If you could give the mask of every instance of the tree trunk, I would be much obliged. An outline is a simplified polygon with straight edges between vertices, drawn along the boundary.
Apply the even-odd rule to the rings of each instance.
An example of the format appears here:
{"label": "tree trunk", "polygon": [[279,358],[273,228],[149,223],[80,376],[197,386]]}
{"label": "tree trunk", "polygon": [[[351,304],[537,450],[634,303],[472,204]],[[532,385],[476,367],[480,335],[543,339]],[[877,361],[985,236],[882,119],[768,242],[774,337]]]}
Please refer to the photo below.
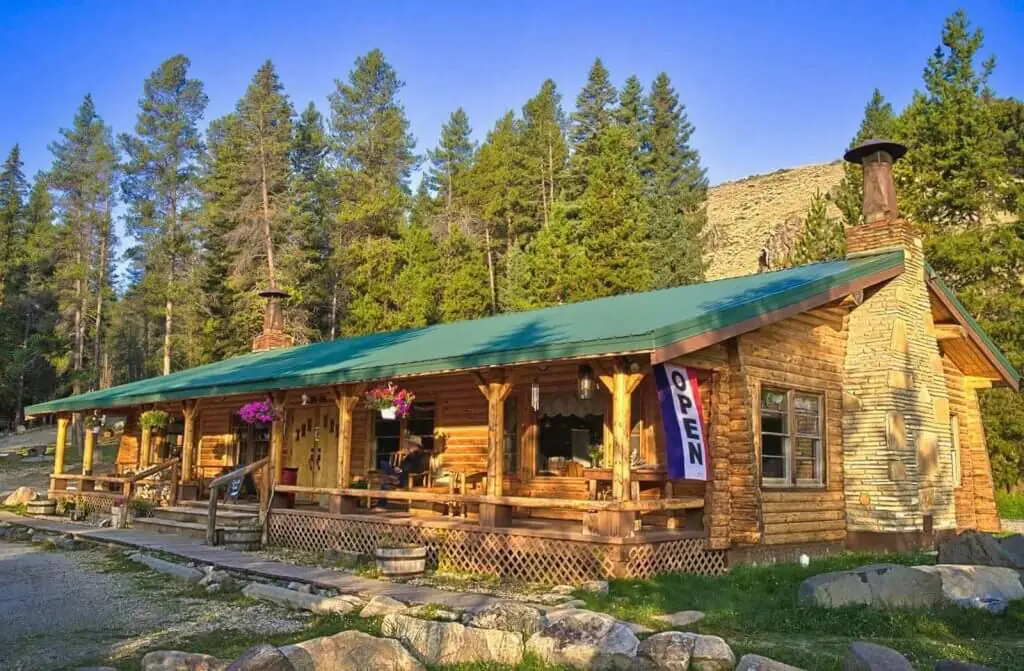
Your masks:
{"label": "tree trunk", "polygon": [[[82,371],[84,364],[84,344],[83,311],[84,301],[82,280],[80,276],[75,280],[75,303],[73,320],[74,338],[73,372],[75,373],[72,388],[74,395],[82,392],[81,380],[78,374]],[[82,252],[80,247],[76,252],[76,264],[80,271],[82,262]]]}
{"label": "tree trunk", "polygon": [[490,227],[485,225],[485,240],[487,255],[490,290],[492,314],[497,314],[496,291],[496,286],[495,269],[491,242]]}
{"label": "tree trunk", "polygon": [[165,328],[164,336],[163,349],[162,374],[167,376],[171,371],[171,344],[173,320],[173,302],[169,297],[165,304],[164,324]]}
{"label": "tree trunk", "polygon": [[[548,182],[550,189],[548,200],[553,205],[555,198],[554,169],[553,160],[553,144],[551,138],[551,134],[549,129],[548,138]],[[548,223],[548,219],[545,216],[545,227]]]}
{"label": "tree trunk", "polygon": [[30,362],[28,346],[28,342],[31,328],[31,315],[32,305],[31,300],[26,302],[24,319],[23,338],[22,346],[23,352],[23,358],[20,369],[16,390],[15,413],[15,427],[24,423],[24,402],[25,380],[25,370]]}
{"label": "tree trunk", "polygon": [[269,279],[270,289],[276,288],[276,278],[270,217],[268,186],[265,151],[262,133],[263,129],[261,123],[259,144],[260,154],[261,190],[263,217],[263,232],[266,249]]}
{"label": "tree trunk", "polygon": [[336,338],[336,334],[338,313],[338,280],[336,272],[332,277],[331,303],[330,318],[330,339],[332,340]]}
{"label": "tree trunk", "polygon": [[109,223],[105,220],[109,213],[109,202],[104,215],[104,224],[101,230],[97,278],[96,312],[94,325],[95,331],[94,349],[93,354],[96,367],[96,380],[97,388],[101,387],[101,338],[103,303],[103,294],[106,275],[105,271],[106,267],[109,242]]}

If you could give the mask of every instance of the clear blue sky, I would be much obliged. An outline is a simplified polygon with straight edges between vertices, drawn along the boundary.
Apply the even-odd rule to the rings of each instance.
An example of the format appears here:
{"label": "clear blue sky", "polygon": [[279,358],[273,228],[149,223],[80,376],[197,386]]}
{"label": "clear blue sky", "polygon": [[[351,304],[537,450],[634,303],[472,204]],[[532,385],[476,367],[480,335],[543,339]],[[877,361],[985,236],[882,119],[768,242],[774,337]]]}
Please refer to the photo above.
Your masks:
{"label": "clear blue sky", "polygon": [[[20,142],[29,176],[50,163],[47,146],[70,121],[84,94],[92,92],[101,115],[118,133],[132,129],[144,78],[165,58],[180,52],[191,58],[193,75],[204,81],[210,100],[206,121],[230,111],[263,59],[272,58],[297,108],[312,100],[325,112],[334,79],[345,77],[357,56],[379,46],[407,84],[401,95],[421,152],[434,145],[442,122],[458,105],[466,108],[478,140],[505,110],[519,109],[548,76],[556,81],[569,109],[595,56],[601,56],[618,86],[633,72],[647,85],[660,70],[667,70],[696,127],[695,141],[713,183],[784,167],[835,159],[856,130],[864,103],[876,85],[900,108],[919,83],[925,60],[938,43],[943,19],[959,5],[943,1],[803,2],[565,2],[558,0],[503,2],[335,2],[149,1],[36,2],[0,0],[0,88],[5,94],[0,110],[0,153]],[[987,51],[997,55],[995,90],[1004,95],[1024,96],[1024,1],[965,3],[971,21],[985,30]]]}

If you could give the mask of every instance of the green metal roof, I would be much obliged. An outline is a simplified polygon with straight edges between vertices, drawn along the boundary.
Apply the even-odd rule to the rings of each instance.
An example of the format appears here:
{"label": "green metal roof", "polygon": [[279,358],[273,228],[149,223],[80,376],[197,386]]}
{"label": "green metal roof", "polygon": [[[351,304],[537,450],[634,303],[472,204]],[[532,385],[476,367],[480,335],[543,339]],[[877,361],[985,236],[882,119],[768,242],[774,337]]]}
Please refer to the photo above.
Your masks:
{"label": "green metal roof", "polygon": [[616,296],[537,310],[399,331],[387,332],[249,354],[163,376],[29,406],[25,413],[35,415],[55,412],[129,406],[135,404],[325,385],[565,358],[651,350],[783,309],[858,279],[899,266],[904,260],[900,251],[809,265],[785,270],[642,293]]}

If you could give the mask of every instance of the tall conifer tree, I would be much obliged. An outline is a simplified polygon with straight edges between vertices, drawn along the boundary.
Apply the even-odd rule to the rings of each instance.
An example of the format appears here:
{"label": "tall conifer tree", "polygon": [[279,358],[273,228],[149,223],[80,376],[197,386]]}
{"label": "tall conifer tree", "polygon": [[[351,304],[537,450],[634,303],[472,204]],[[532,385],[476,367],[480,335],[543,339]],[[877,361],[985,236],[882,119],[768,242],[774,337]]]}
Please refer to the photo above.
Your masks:
{"label": "tall conifer tree", "polygon": [[554,82],[548,78],[543,84],[537,95],[527,101],[523,108],[521,151],[525,169],[529,175],[529,186],[524,185],[532,207],[539,210],[539,215],[530,215],[530,220],[547,226],[556,202],[561,196],[560,185],[564,175],[568,152],[565,136],[566,119],[561,106],[561,96]]}

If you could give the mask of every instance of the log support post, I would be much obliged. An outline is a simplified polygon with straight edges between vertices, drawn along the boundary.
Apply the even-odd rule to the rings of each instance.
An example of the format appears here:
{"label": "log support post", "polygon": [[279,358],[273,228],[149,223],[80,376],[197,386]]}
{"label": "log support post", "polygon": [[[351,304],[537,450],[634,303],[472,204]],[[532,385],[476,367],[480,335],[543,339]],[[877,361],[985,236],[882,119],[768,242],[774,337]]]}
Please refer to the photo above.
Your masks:
{"label": "log support post", "polygon": [[194,462],[196,425],[200,400],[187,400],[182,403],[182,409],[184,420],[183,442],[181,456],[181,484],[188,484],[194,479]]}
{"label": "log support post", "polygon": [[[632,394],[644,378],[643,369],[625,359],[617,359],[610,364],[599,366],[599,381],[612,397],[612,498],[617,501],[627,501],[639,499],[631,478],[631,464]],[[599,512],[592,526],[601,535],[620,537],[632,535],[636,518],[635,513],[610,510]]]}
{"label": "log support post", "polygon": [[270,398],[274,413],[274,419],[271,426],[270,445],[270,465],[269,474],[271,478],[271,486],[279,484],[283,473],[284,461],[285,427],[285,407],[287,399],[287,392],[280,391],[271,393]]}
{"label": "log support post", "polygon": [[94,464],[94,452],[96,441],[96,433],[91,427],[86,427],[85,430],[82,467],[82,475],[92,475]]}
{"label": "log support post", "polygon": [[[366,385],[340,385],[333,388],[335,402],[338,414],[337,473],[337,487],[342,488],[351,487],[352,469],[353,418],[355,409],[360,401]],[[328,503],[330,512],[336,514],[354,512],[356,507],[356,499],[339,496],[330,496]]]}
{"label": "log support post", "polygon": [[[494,377],[486,378],[482,375],[477,374],[478,388],[488,402],[488,450],[487,473],[487,496],[503,496],[504,466],[504,403],[513,388],[512,383],[505,380],[504,375],[500,373]],[[499,527],[508,525],[511,518],[511,506],[481,503],[479,511],[480,526]]]}
{"label": "log support post", "polygon": [[[64,465],[70,418],[67,414],[62,414],[57,416],[57,433],[56,437],[54,466],[53,475],[61,475],[64,471]],[[51,477],[50,489],[53,490],[56,486],[56,480]],[[63,482],[61,486],[63,489]]]}
{"label": "log support post", "polygon": [[152,435],[152,429],[145,426],[140,426],[140,433],[141,431],[139,454],[139,469],[144,470],[151,465]]}

